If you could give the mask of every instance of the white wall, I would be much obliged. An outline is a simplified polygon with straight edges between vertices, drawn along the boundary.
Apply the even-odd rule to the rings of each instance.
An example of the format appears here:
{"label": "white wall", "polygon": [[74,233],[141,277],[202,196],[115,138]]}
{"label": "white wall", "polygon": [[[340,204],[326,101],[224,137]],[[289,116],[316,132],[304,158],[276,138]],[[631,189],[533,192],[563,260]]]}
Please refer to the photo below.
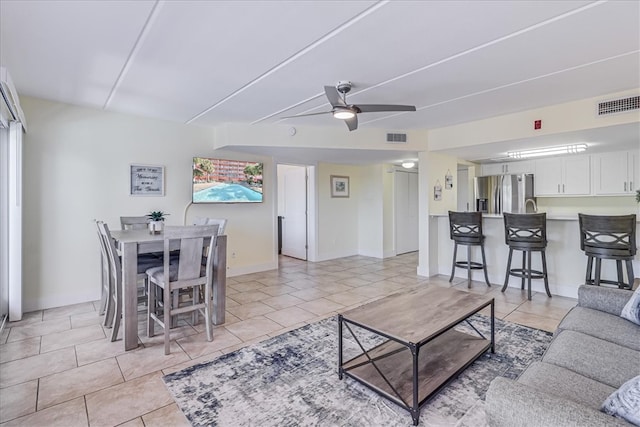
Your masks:
{"label": "white wall", "polygon": [[379,258],[384,258],[384,217],[383,202],[384,198],[383,183],[383,164],[368,166],[361,167],[360,176],[360,192],[355,196],[359,198],[359,212],[357,224],[359,235],[359,254]]}
{"label": "white wall", "polygon": [[[264,161],[265,200],[262,204],[242,205],[192,205],[188,211],[188,221],[195,216],[223,217],[228,219],[228,263],[230,275],[273,268],[277,268],[276,247],[275,167],[270,158],[222,151],[213,153],[213,133],[211,129],[137,117],[23,97],[22,105],[30,125],[24,144],[24,244],[23,249],[24,307],[27,311],[98,299],[100,295],[99,278],[99,252],[93,219],[101,219],[117,230],[120,215],[143,215],[152,210],[162,210],[169,213],[167,224],[183,224],[183,214],[191,199],[191,165],[193,155]],[[128,168],[131,163],[165,165],[166,197],[133,197],[128,194]]]}

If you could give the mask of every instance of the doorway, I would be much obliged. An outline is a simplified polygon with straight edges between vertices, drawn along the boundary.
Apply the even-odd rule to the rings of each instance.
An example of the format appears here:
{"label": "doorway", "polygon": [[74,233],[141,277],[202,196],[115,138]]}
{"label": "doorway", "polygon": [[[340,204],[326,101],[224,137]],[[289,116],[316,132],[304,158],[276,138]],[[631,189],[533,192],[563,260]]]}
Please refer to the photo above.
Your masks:
{"label": "doorway", "polygon": [[309,198],[308,191],[309,174],[306,166],[278,164],[277,169],[278,191],[278,200],[279,250],[282,255],[307,261],[308,257],[308,202]]}
{"label": "doorway", "polygon": [[418,181],[418,172],[407,170],[396,170],[394,182],[395,206],[396,250],[396,255],[417,251],[419,247],[418,231],[419,221],[418,198],[419,198]]}

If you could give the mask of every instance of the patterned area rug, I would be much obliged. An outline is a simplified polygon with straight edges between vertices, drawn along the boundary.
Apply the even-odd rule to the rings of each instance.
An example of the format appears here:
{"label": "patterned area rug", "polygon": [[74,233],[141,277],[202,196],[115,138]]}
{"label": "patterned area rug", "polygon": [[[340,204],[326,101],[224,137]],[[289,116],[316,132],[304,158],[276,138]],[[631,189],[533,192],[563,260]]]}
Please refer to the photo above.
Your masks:
{"label": "patterned area rug", "polygon": [[[265,341],[222,356],[210,362],[194,366],[164,377],[164,381],[181,410],[194,426],[412,426],[412,419],[408,412],[347,377],[340,382],[337,372],[337,318],[333,317],[292,331]],[[552,338],[550,333],[496,319],[496,354],[485,353],[421,409],[420,426],[479,426],[486,424],[482,403],[489,384],[497,376],[516,378],[531,362],[541,358]],[[490,330],[488,317],[477,315],[472,318],[473,325],[487,337]],[[357,345],[345,332],[345,361],[359,353]],[[369,332],[359,331],[357,336],[367,342],[367,349],[379,342]],[[464,323],[455,328],[471,333],[471,329]]]}

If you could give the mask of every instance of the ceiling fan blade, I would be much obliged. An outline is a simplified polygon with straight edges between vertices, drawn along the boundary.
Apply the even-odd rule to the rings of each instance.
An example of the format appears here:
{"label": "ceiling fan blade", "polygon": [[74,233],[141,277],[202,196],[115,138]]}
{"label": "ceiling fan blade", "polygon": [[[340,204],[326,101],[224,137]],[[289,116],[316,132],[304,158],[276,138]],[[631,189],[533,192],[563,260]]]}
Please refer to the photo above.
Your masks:
{"label": "ceiling fan blade", "polygon": [[325,93],[332,107],[341,106],[346,106],[346,104],[335,87],[331,86],[324,86]]}
{"label": "ceiling fan blade", "polygon": [[381,112],[404,111],[416,111],[416,107],[409,105],[400,105],[370,104],[360,104],[353,106],[357,108],[362,112]]}
{"label": "ceiling fan blade", "polygon": [[305,114],[301,114],[297,115],[280,117],[280,119],[294,118],[299,117],[311,116],[329,114],[333,112],[329,111],[324,111],[326,112],[309,113]]}
{"label": "ceiling fan blade", "polygon": [[357,115],[354,115],[352,118],[344,120],[346,124],[350,131],[356,130],[358,126],[358,122]]}

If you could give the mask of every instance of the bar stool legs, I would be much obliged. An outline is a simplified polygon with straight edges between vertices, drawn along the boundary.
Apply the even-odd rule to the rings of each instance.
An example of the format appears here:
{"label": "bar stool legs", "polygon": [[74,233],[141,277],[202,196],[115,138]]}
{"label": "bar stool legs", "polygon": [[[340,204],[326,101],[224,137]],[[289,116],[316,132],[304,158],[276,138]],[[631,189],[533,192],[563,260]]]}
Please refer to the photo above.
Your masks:
{"label": "bar stool legs", "polygon": [[542,271],[532,270],[531,253],[533,251],[522,251],[522,268],[511,269],[513,250],[513,248],[509,248],[509,252],[504,283],[501,291],[505,292],[508,286],[510,276],[521,277],[521,289],[524,290],[526,281],[528,294],[528,298],[530,301],[532,296],[531,285],[531,279],[543,279],[546,293],[548,297],[552,297],[549,289],[546,258],[545,250],[540,251],[542,262]]}
{"label": "bar stool legs", "polygon": [[488,276],[486,265],[486,260],[484,248],[482,244],[480,245],[482,258],[482,263],[475,262],[471,261],[471,245],[467,245],[467,261],[457,261],[457,256],[458,242],[454,241],[454,249],[451,275],[448,282],[452,282],[455,274],[456,267],[461,268],[466,268],[467,272],[468,288],[470,288],[472,279],[471,274],[471,269],[483,269],[485,281],[488,286],[491,286]]}

